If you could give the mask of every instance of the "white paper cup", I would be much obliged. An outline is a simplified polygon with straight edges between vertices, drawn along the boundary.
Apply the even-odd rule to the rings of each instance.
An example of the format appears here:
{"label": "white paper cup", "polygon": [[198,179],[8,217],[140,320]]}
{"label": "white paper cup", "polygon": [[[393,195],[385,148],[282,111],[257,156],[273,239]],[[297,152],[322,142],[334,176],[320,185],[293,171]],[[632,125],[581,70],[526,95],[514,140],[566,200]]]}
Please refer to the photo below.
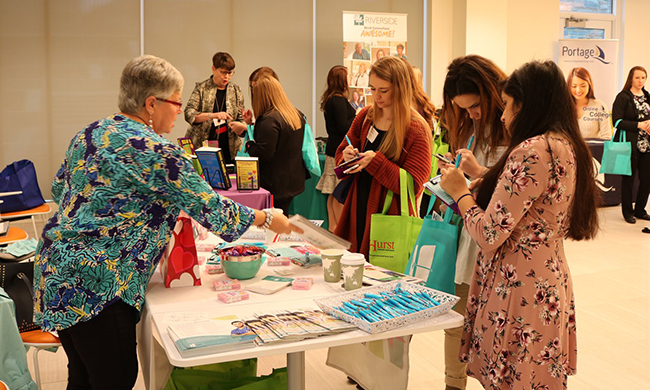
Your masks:
{"label": "white paper cup", "polygon": [[353,253],[342,255],[341,261],[341,269],[343,274],[345,290],[354,290],[362,287],[363,277],[363,273],[365,262],[365,258],[363,254]]}

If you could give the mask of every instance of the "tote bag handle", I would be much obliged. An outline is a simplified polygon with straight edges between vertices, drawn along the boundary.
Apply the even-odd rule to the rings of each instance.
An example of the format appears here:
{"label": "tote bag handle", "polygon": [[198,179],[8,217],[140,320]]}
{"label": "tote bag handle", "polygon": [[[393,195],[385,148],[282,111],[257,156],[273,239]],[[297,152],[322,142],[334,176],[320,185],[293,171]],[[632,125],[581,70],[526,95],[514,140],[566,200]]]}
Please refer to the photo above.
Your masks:
{"label": "tote bag handle", "polygon": [[[614,138],[618,129],[617,127],[622,120],[623,119],[620,119],[615,123],[614,128],[615,131],[612,132],[612,137],[610,141],[614,142]],[[626,132],[624,131],[622,131],[622,133],[620,137],[619,142],[626,142]]]}
{"label": "tote bag handle", "polygon": [[[407,196],[400,196],[400,215],[406,216],[410,215],[409,212],[408,202],[409,200],[414,210],[416,209],[416,205],[414,195],[414,185],[412,176],[408,172],[401,168],[400,169],[400,194],[407,194]],[[382,214],[386,215],[387,214],[393,199],[393,191],[388,190],[383,207]]]}

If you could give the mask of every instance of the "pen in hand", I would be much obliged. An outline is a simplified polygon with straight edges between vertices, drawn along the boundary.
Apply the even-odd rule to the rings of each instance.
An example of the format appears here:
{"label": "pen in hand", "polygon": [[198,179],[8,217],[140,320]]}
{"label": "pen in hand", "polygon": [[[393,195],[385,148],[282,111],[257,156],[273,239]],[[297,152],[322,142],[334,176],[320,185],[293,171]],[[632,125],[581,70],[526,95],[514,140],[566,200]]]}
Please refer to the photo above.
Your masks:
{"label": "pen in hand", "polygon": [[[474,140],[474,135],[472,134],[469,139],[466,149],[471,150],[472,145]],[[455,168],[458,168],[462,158],[462,154],[459,154],[457,160],[456,158]]]}
{"label": "pen in hand", "polygon": [[[352,146],[351,142],[347,134],[346,133],[345,138],[349,146]],[[355,154],[355,157],[359,157],[359,153],[357,151]]]}

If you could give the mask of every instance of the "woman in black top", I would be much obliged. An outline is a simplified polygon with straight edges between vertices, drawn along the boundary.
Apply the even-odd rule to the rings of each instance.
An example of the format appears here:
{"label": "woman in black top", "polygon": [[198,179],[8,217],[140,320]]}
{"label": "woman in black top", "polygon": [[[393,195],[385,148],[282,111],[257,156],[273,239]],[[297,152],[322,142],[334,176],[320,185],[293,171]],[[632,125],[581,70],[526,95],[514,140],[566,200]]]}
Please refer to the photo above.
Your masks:
{"label": "woman in black top", "polygon": [[[617,96],[613,105],[612,116],[614,124],[621,120],[617,127],[617,136],[620,140],[622,130],[625,131],[626,141],[632,143],[632,155],[631,160],[632,176],[622,176],[621,201],[623,214],[625,221],[632,224],[636,223],[636,219],[650,220],[650,216],[645,209],[650,191],[650,95],[644,87],[648,73],[643,67],[635,66],[630,71],[623,89]],[[639,183],[634,209],[632,205],[632,196],[634,180],[638,171]]]}
{"label": "woman in black top", "polygon": [[278,81],[270,77],[262,77],[254,84],[252,101],[253,111],[256,118],[254,129],[254,140],[246,142],[246,151],[250,156],[259,158],[260,166],[260,184],[274,196],[274,206],[283,210],[284,215],[288,216],[289,205],[294,197],[303,192],[306,178],[306,170],[302,156],[302,148],[305,124],[304,116],[291,104]]}
{"label": "woman in black top", "polygon": [[316,187],[320,191],[324,194],[329,194],[327,202],[329,229],[333,233],[344,205],[336,200],[332,194],[333,190],[339,182],[334,172],[335,162],[334,157],[337,149],[343,140],[355,116],[355,110],[346,98],[348,94],[347,73],[347,68],[338,64],[330,69],[327,79],[327,88],[321,99],[321,109],[324,114],[328,139],[326,147],[326,159],[323,173]]}

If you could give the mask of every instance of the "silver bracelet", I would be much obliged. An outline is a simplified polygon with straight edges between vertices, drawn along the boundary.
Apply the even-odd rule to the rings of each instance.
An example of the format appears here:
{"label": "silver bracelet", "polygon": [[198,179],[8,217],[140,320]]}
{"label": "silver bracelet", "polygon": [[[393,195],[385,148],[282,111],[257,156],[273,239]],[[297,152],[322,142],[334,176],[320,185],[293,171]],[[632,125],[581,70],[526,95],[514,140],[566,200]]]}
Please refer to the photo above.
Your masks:
{"label": "silver bracelet", "polygon": [[264,224],[262,226],[263,229],[269,229],[272,223],[273,219],[273,213],[272,209],[263,209],[262,211],[265,213],[266,217]]}

